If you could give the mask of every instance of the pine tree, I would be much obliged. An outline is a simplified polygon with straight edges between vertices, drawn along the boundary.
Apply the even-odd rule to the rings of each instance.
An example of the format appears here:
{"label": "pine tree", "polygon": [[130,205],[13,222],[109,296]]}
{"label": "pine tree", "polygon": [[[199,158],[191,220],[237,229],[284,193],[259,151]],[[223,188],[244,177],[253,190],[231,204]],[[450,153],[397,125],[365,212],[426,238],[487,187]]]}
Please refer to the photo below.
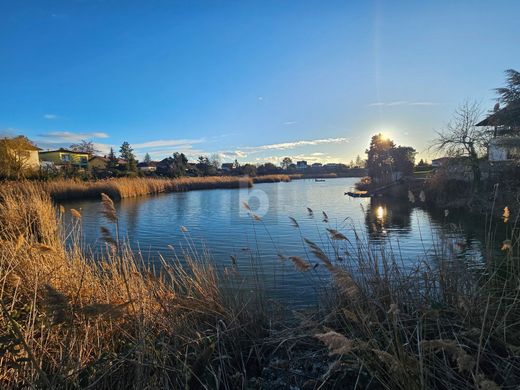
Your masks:
{"label": "pine tree", "polygon": [[129,143],[125,141],[123,143],[120,148],[120,154],[121,158],[126,160],[126,171],[129,172],[136,172],[137,168],[137,162],[134,155],[133,150]]}
{"label": "pine tree", "polygon": [[108,158],[107,169],[112,171],[116,169],[117,167],[117,158],[112,147],[111,146],[110,151]]}

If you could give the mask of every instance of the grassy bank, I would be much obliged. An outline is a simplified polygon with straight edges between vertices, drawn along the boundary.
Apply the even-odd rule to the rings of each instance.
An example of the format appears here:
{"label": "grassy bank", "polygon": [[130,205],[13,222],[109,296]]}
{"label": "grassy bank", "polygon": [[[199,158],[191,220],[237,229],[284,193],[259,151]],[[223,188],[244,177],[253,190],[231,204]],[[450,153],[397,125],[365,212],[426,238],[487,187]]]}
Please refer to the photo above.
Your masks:
{"label": "grassy bank", "polygon": [[[68,179],[55,180],[44,182],[36,182],[40,189],[50,195],[52,199],[60,201],[65,200],[72,200],[89,198],[100,199],[102,193],[108,194],[113,199],[118,199],[172,192],[179,192],[195,190],[240,188],[252,187],[253,183],[276,182],[287,182],[291,179],[286,175],[267,175],[253,178],[245,177],[220,176],[208,177],[186,177],[173,179],[151,178],[117,178],[95,181],[84,181]],[[25,183],[7,182],[6,185],[14,186],[25,185]]]}
{"label": "grassy bank", "polygon": [[176,192],[207,189],[230,188],[245,188],[253,186],[253,182],[250,178],[236,177],[184,177],[186,178],[169,179],[147,178],[118,178],[96,181],[58,180],[38,183],[42,189],[50,194],[51,197],[56,200],[66,200],[88,198],[95,198],[99,199],[102,193],[108,194],[112,199],[118,199],[170,192]]}
{"label": "grassy bank", "polygon": [[[489,241],[484,263],[460,260],[456,243],[447,238],[413,262],[403,263],[397,248],[372,244],[356,233],[350,239],[330,225],[328,216],[309,209],[309,215],[326,234],[318,244],[303,236],[299,221],[293,220],[295,238],[306,246],[307,257],[280,254],[280,259],[315,281],[317,289],[324,292],[321,307],[292,315],[289,321],[281,321],[254,287],[229,289],[242,284],[238,271],[233,268],[218,273],[206,253],[199,254],[190,246],[180,257],[164,259],[160,270],[151,268],[117,236],[117,216],[110,197],[103,196],[102,205],[106,226],[101,233],[107,248],[102,259],[93,259],[81,241],[80,212],[55,207],[39,185],[27,183],[23,186],[3,186],[0,190],[0,348],[0,387],[5,388],[218,388],[284,388],[337,389],[353,388],[420,389],[513,388],[520,382],[520,271],[517,217],[511,216],[507,222],[511,237],[501,244],[502,251],[498,255]],[[76,221],[68,231],[62,229],[63,214],[70,213]],[[330,282],[316,271],[323,268],[330,275]],[[252,214],[251,223],[264,224]]]}
{"label": "grassy bank", "polygon": [[[223,281],[204,255],[185,253],[183,268],[174,257],[158,274],[149,269],[141,258],[118,240],[115,231],[116,216],[109,198],[104,198],[104,208],[107,219],[107,230],[104,234],[107,250],[103,260],[94,262],[80,250],[78,222],[70,231],[63,232],[59,226],[65,210],[54,209],[48,195],[35,186],[28,183],[25,187],[3,187],[0,191],[0,298],[1,304],[0,327],[0,388],[86,388],[199,388],[213,385],[224,378],[228,388],[240,387],[244,377],[232,378],[233,374],[248,371],[250,365],[258,365],[253,341],[263,337],[265,323],[260,307],[247,308],[254,305],[254,300],[242,304],[241,298],[222,293]],[[77,222],[82,217],[77,210],[70,210]],[[71,246],[64,245],[66,236],[73,241]],[[252,313],[260,317],[247,318]]]}

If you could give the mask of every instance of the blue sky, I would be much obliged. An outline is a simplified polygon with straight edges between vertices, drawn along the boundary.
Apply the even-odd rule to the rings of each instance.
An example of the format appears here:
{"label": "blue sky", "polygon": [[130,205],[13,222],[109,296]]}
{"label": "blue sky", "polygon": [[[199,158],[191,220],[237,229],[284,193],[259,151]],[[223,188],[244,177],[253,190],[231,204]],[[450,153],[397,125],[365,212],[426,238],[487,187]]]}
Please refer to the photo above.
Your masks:
{"label": "blue sky", "polygon": [[414,146],[424,157],[428,143],[450,118],[457,104],[468,98],[481,101],[484,109],[491,108],[496,100],[493,88],[503,85],[505,68],[520,69],[520,1],[500,1],[290,1],[153,1],[80,0],[56,1],[35,0],[0,2],[0,134],[26,134],[44,149],[69,144],[83,138],[93,140],[103,152],[128,140],[141,158],[147,152],[159,159],[179,150],[193,159],[200,154],[219,153],[225,162],[236,158],[242,162],[278,161],[285,156],[323,162],[347,162],[364,152],[371,135],[383,130],[399,144]]}

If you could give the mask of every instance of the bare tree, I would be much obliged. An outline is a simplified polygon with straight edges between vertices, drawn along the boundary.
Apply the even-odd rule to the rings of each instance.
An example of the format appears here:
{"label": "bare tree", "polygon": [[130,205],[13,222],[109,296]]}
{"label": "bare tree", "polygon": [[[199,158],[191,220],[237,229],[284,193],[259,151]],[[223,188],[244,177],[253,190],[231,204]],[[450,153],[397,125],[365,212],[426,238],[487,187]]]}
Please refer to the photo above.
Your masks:
{"label": "bare tree", "polygon": [[81,140],[79,143],[70,145],[70,148],[72,151],[86,153],[90,156],[92,156],[99,152],[95,147],[92,141],[85,140]]}
{"label": "bare tree", "polygon": [[481,178],[481,174],[478,160],[487,153],[487,147],[492,134],[485,128],[479,128],[475,126],[481,117],[483,112],[479,103],[474,101],[464,101],[455,111],[452,120],[447,124],[445,129],[437,132],[438,137],[433,142],[432,147],[438,151],[440,151],[451,157],[467,157],[471,165],[474,182],[478,185]]}
{"label": "bare tree", "polygon": [[222,164],[221,161],[220,155],[217,153],[213,153],[209,158],[210,165],[211,165],[217,170],[219,170],[220,169]]}

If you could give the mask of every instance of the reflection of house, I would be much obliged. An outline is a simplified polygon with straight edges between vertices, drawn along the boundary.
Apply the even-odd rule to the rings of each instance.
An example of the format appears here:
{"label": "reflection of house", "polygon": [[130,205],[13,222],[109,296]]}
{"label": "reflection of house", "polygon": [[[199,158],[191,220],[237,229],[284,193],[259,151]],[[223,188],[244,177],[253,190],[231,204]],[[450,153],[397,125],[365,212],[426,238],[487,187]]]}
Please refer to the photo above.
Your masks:
{"label": "reflection of house", "polygon": [[296,166],[297,169],[299,170],[303,170],[307,169],[308,165],[307,166],[307,161],[303,160],[301,161],[297,161]]}
{"label": "reflection of house", "polygon": [[488,154],[490,161],[501,161],[516,160],[520,159],[520,103],[511,103],[501,109],[497,103],[494,108],[494,112],[475,126],[493,127],[493,138],[489,141]]}
{"label": "reflection of house", "polygon": [[88,153],[78,152],[73,151],[61,148],[61,149],[50,151],[39,151],[39,160],[52,163],[57,166],[70,166],[81,169],[86,169],[88,166],[88,161],[89,157]]}
{"label": "reflection of house", "polygon": [[[88,165],[89,169],[94,170],[103,171],[107,169],[109,162],[110,161],[108,157],[104,156],[105,157],[99,156],[92,156],[88,161]],[[116,163],[116,168],[122,167],[126,165],[126,161],[125,159],[117,158]]]}
{"label": "reflection of house", "polygon": [[28,139],[22,136],[11,138],[6,138],[0,139],[0,149],[5,150],[6,156],[8,155],[16,165],[23,169],[38,169],[39,165],[39,161],[38,152],[40,149],[32,144]]}

